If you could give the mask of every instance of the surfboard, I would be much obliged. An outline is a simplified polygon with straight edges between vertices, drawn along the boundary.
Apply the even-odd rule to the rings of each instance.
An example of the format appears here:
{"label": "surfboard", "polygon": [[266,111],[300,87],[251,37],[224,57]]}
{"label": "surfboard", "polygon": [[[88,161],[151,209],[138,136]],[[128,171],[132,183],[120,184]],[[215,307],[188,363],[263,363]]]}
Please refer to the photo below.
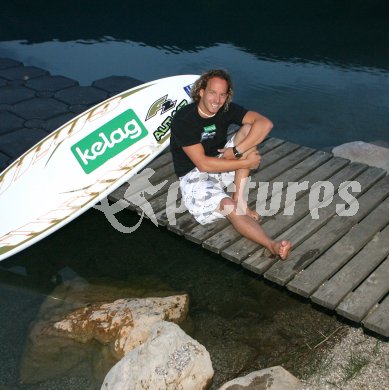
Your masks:
{"label": "surfboard", "polygon": [[190,88],[199,75],[179,75],[149,82],[123,92],[94,106],[63,125],[31,148],[8,167],[0,175],[0,261],[28,247],[64,226],[90,208],[136,174],[164,150],[169,145],[171,120],[177,111],[190,102]]}

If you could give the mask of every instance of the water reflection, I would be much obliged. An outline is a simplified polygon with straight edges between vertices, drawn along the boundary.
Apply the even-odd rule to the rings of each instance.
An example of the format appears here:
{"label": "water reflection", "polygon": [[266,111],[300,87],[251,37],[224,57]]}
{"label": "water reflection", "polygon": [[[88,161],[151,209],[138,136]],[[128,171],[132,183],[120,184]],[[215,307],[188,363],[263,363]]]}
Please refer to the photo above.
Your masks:
{"label": "water reflection", "polygon": [[327,61],[310,61],[294,58],[288,61],[256,55],[246,48],[224,43],[219,43],[204,47],[198,46],[186,51],[176,46],[162,45],[153,47],[137,42],[127,40],[123,41],[109,37],[99,40],[81,40],[65,42],[53,41],[29,44],[24,41],[9,41],[0,43],[0,56],[14,58],[28,65],[34,65],[48,70],[53,74],[63,75],[79,81],[81,85],[90,85],[93,81],[113,75],[124,75],[147,81],[172,75],[190,73],[200,73],[208,68],[220,67],[228,69],[231,73],[235,82],[235,100],[252,109],[257,110],[270,117],[276,125],[272,135],[316,148],[323,148],[354,140],[372,141],[388,139],[389,99],[387,92],[389,85],[389,73],[381,69],[360,66],[352,67],[338,66]]}

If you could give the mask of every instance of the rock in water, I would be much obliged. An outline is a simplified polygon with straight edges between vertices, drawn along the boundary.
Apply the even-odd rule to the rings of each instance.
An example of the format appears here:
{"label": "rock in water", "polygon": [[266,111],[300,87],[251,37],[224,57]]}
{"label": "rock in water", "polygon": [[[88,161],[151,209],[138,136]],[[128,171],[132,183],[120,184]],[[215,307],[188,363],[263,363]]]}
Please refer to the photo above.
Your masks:
{"label": "rock in water", "polygon": [[301,382],[281,366],[273,367],[253,372],[243,377],[237,378],[224,384],[219,390],[258,390],[262,389],[271,390],[298,390],[301,386]]}
{"label": "rock in water", "polygon": [[152,326],[149,339],[143,344],[135,348],[124,356],[108,373],[103,381],[102,390],[139,390],[143,389],[186,390],[201,390],[209,387],[214,373],[209,353],[203,346],[189,336],[174,323],[160,321]]}
{"label": "rock in water", "polygon": [[115,355],[120,358],[135,347],[143,343],[149,336],[151,326],[157,322],[163,320],[181,323],[187,316],[189,301],[187,294],[167,297],[139,298],[118,299],[112,303],[92,304],[69,313],[64,319],[46,327],[43,332],[50,335],[67,337],[83,343],[96,340],[103,344],[112,344]]}
{"label": "rock in water", "polygon": [[336,156],[348,159],[351,161],[356,162],[364,163],[368,165],[377,167],[385,169],[389,174],[389,148],[384,147],[360,141],[356,141],[352,142],[346,143],[333,148],[332,152]]}

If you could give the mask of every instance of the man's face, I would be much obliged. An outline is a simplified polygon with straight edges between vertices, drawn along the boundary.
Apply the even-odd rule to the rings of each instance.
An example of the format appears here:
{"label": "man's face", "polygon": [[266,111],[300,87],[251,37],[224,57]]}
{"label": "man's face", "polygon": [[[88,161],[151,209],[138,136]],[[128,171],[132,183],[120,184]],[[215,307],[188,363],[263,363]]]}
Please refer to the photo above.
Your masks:
{"label": "man's face", "polygon": [[224,105],[228,96],[228,85],[226,81],[218,77],[214,77],[209,80],[205,89],[201,89],[199,93],[200,97],[199,105],[201,110],[208,114],[216,114],[220,108]]}

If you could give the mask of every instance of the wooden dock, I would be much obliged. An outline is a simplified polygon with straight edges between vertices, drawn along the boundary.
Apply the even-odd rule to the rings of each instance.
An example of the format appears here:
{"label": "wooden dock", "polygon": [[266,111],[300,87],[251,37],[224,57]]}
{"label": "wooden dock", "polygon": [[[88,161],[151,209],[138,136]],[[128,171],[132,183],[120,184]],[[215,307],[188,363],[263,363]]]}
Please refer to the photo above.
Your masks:
{"label": "wooden dock", "polygon": [[[361,324],[367,329],[385,337],[389,336],[389,177],[385,170],[350,161],[325,152],[270,137],[259,147],[262,158],[260,169],[252,175],[251,180],[259,185],[249,191],[248,198],[250,207],[256,207],[257,199],[271,211],[260,222],[268,234],[277,239],[289,239],[293,244],[293,250],[287,261],[282,261],[269,254],[264,248],[239,235],[226,219],[206,226],[199,225],[187,211],[176,214],[176,220],[168,219],[167,210],[174,211],[180,204],[180,200],[175,201],[168,198],[168,188],[177,182],[173,169],[170,152],[163,154],[149,165],[155,172],[149,179],[152,186],[161,185],[161,189],[151,195],[147,193],[147,188],[142,188],[144,197],[143,201],[130,204],[128,208],[141,214],[147,201],[151,206],[158,224],[249,270],[301,296],[309,299],[316,304],[335,311],[340,316]],[[131,195],[139,190],[139,178],[135,177],[110,195],[110,200],[131,199]],[[291,196],[292,182],[298,183],[309,182],[306,186],[302,185],[297,193],[295,205]],[[346,187],[350,181],[361,184],[359,189]],[[269,182],[269,193],[263,196],[263,191],[258,190]],[[341,215],[342,205],[350,209],[349,216]],[[277,207],[277,199],[281,200],[281,208]],[[323,182],[328,184],[326,193]],[[352,197],[346,198],[347,193]]]}

